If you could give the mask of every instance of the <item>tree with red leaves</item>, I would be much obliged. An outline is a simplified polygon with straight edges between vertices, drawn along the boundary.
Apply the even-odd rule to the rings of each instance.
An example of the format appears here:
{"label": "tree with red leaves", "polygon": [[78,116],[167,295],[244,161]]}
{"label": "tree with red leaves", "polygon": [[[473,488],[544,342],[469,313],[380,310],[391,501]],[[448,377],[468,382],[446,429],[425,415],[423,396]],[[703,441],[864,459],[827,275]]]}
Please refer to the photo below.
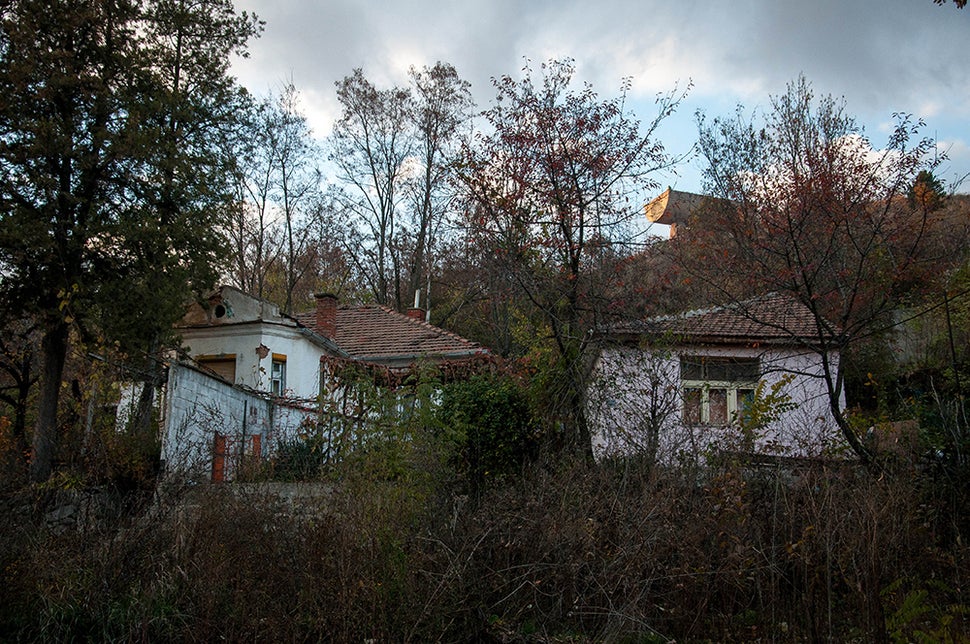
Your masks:
{"label": "tree with red leaves", "polygon": [[873,463],[876,456],[849,422],[844,409],[844,378],[836,362],[855,342],[885,331],[893,326],[893,313],[906,292],[918,286],[933,264],[927,242],[928,210],[908,199],[906,194],[921,171],[933,169],[932,140],[918,137],[922,124],[898,113],[896,127],[883,150],[875,150],[844,108],[844,103],[829,96],[816,100],[809,83],[801,77],[782,95],[773,98],[763,121],[746,119],[739,107],[735,118],[716,118],[709,123],[699,115],[700,151],[707,162],[706,187],[713,197],[679,244],[689,245],[694,259],[683,267],[695,278],[715,287],[728,302],[742,302],[753,294],[772,292],[790,295],[811,311],[818,337],[801,342],[821,360],[832,412],[850,446],[863,462]]}
{"label": "tree with red leaves", "polygon": [[672,93],[658,97],[658,113],[645,127],[627,111],[624,99],[631,86],[626,82],[616,98],[603,99],[588,85],[575,87],[573,61],[559,60],[541,65],[539,83],[528,65],[522,80],[504,76],[493,81],[498,95],[492,107],[483,114],[490,128],[465,149],[461,177],[469,201],[467,225],[479,252],[498,262],[543,324],[543,330],[551,341],[554,362],[545,397],[560,446],[582,454],[591,455],[590,434],[584,411],[585,386],[589,371],[586,357],[587,333],[603,313],[598,296],[606,265],[627,253],[617,252],[631,240],[633,218],[637,217],[645,190],[658,186],[652,175],[672,161],[654,135],[658,126],[676,108],[682,95]]}

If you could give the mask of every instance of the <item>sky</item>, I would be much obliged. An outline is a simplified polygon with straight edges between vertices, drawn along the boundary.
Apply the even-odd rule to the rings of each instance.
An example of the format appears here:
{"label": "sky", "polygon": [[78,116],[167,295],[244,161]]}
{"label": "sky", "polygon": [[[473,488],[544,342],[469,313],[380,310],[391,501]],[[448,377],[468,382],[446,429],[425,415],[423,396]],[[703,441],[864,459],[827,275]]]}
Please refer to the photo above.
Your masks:
{"label": "sky", "polygon": [[624,78],[632,79],[627,105],[644,124],[654,120],[657,95],[691,88],[674,115],[665,120],[657,136],[671,155],[689,157],[672,171],[655,177],[659,186],[702,192],[702,161],[690,155],[697,138],[697,112],[710,117],[731,115],[740,103],[748,113],[770,107],[770,97],[784,93],[787,84],[804,75],[818,95],[841,97],[876,149],[886,143],[898,112],[926,122],[921,134],[936,141],[939,153],[947,155],[935,175],[958,192],[970,193],[970,168],[970,63],[965,52],[970,39],[970,10],[923,0],[720,0],[663,2],[658,0],[454,0],[448,2],[415,0],[236,0],[237,10],[255,12],[266,24],[262,36],[250,44],[250,58],[235,60],[232,72],[258,97],[277,90],[291,80],[300,91],[303,109],[316,136],[325,139],[339,113],[334,83],[359,67],[378,88],[407,84],[407,69],[448,61],[471,86],[480,110],[488,108],[495,95],[490,79],[505,75],[519,78],[528,60],[534,68],[548,59],[574,58],[579,82],[588,82],[604,99],[618,95]]}

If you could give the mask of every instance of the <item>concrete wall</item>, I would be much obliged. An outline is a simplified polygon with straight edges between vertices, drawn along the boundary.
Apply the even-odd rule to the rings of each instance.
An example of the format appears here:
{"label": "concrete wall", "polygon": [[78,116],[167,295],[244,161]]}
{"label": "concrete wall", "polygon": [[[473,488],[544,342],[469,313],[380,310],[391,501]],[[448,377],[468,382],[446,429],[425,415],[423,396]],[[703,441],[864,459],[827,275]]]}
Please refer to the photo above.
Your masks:
{"label": "concrete wall", "polygon": [[[709,452],[724,449],[752,450],[759,453],[789,456],[814,456],[841,443],[841,436],[830,410],[819,356],[794,348],[698,347],[675,347],[651,350],[628,346],[610,346],[603,349],[597,361],[588,395],[588,403],[594,451],[600,457],[647,452],[654,448],[659,462],[671,463],[683,458],[696,459]],[[683,418],[684,399],[680,376],[680,357],[695,355],[760,358],[764,392],[784,378],[792,378],[781,390],[796,406],[756,433],[752,444],[746,442],[736,426],[688,425]],[[833,355],[832,363],[837,369],[838,361]]]}
{"label": "concrete wall", "polygon": [[[198,481],[210,480],[212,476],[213,458],[216,433],[226,436],[225,480],[231,480],[246,461],[254,462],[271,454],[278,439],[294,437],[302,424],[316,422],[317,410],[298,401],[282,401],[238,387],[231,386],[190,366],[176,363],[170,366],[164,399],[162,456],[167,474]],[[257,442],[260,453],[254,453]]]}

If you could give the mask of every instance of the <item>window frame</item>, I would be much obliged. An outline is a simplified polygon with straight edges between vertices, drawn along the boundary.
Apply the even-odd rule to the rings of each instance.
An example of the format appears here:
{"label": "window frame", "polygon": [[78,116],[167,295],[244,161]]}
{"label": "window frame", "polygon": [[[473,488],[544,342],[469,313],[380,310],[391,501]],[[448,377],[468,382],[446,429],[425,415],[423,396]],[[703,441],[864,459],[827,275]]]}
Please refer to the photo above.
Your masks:
{"label": "window frame", "polygon": [[286,389],[286,370],[287,356],[282,354],[273,353],[271,358],[270,377],[270,392],[274,395],[279,396],[283,396]]}
{"label": "window frame", "polygon": [[[685,425],[716,427],[736,424],[744,410],[744,401],[752,397],[760,379],[761,370],[760,357],[717,356],[692,354],[680,356],[681,391],[683,396],[682,421]],[[711,391],[725,391],[723,422],[719,419],[712,420]],[[697,400],[695,409],[692,399],[695,395]],[[732,368],[739,373],[732,377]],[[716,375],[720,378],[707,377]]]}

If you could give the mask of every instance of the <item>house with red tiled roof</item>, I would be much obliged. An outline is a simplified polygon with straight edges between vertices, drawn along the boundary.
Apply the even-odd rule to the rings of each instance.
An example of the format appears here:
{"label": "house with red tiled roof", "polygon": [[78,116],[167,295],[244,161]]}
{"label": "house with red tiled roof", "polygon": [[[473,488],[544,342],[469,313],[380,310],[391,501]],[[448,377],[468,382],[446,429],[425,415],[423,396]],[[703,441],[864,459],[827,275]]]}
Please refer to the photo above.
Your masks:
{"label": "house with red tiled roof", "polygon": [[296,319],[300,325],[332,341],[342,353],[332,355],[336,360],[355,363],[400,373],[410,370],[420,363],[451,364],[479,361],[488,355],[488,351],[480,345],[425,321],[425,311],[414,306],[404,315],[387,307],[374,304],[362,305],[339,305],[336,296],[329,294],[316,294],[316,308],[313,312],[297,315]]}
{"label": "house with red tiled roof", "polygon": [[315,401],[320,391],[320,358],[326,355],[346,355],[334,340],[282,313],[277,305],[246,293],[232,286],[224,285],[209,294],[205,300],[191,304],[177,327],[185,355],[199,367],[221,377],[229,383],[282,397]]}
{"label": "house with red tiled roof", "polygon": [[[684,457],[697,458],[713,452],[738,451],[756,455],[800,457],[821,455],[840,443],[840,433],[832,415],[817,338],[832,329],[817,329],[817,320],[804,305],[791,298],[773,294],[729,305],[601,328],[596,331],[598,348],[588,400],[595,452],[601,456],[642,453],[662,462],[673,462]],[[838,355],[828,355],[828,366],[838,368]]]}
{"label": "house with red tiled roof", "polygon": [[367,369],[401,374],[421,364],[453,365],[480,361],[488,356],[488,351],[480,345],[424,321],[424,311],[416,307],[403,314],[379,305],[339,305],[336,296],[318,293],[314,311],[293,316],[282,314],[276,305],[230,286],[221,286],[203,302],[192,304],[178,327],[186,354],[195,362],[232,383],[281,396],[315,400],[321,391],[321,373],[326,374],[326,364],[354,364]]}
{"label": "house with red tiled roof", "polygon": [[[191,304],[178,327],[182,340],[182,359],[171,369],[166,400],[181,406],[164,412],[163,452],[169,461],[177,460],[174,453],[186,445],[213,446],[211,458],[213,479],[218,471],[228,478],[229,464],[219,465],[220,457],[262,457],[278,439],[319,421],[324,403],[327,414],[333,411],[332,398],[354,403],[355,422],[363,422],[359,397],[349,398],[347,372],[381,387],[399,387],[416,369],[437,368],[446,377],[462,377],[486,365],[490,358],[486,348],[424,321],[424,310],[413,308],[406,315],[378,305],[339,306],[335,295],[317,294],[315,310],[295,317],[281,313],[277,305],[230,286],[220,286],[203,301]],[[345,413],[342,405],[336,413]]]}

